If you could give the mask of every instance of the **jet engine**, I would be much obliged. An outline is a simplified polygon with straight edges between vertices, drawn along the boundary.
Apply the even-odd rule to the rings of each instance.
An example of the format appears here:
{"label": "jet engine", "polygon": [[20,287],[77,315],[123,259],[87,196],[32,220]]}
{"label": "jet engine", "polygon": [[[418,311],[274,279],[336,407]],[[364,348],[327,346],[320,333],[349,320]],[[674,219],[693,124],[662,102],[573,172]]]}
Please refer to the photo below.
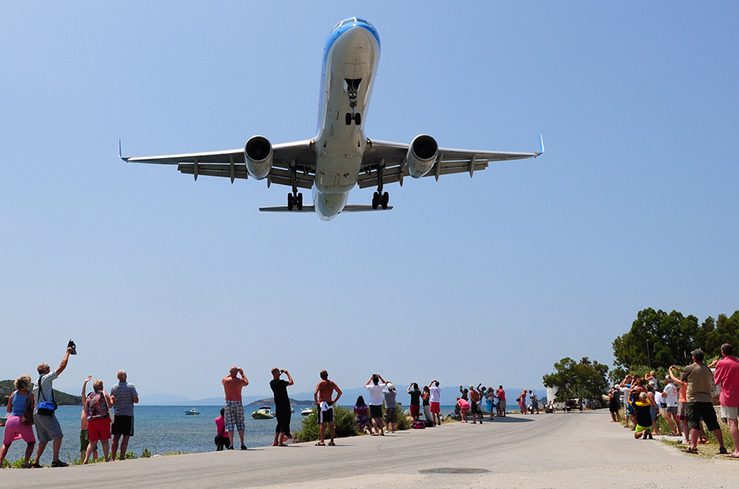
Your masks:
{"label": "jet engine", "polygon": [[406,157],[406,162],[410,175],[414,178],[420,178],[427,174],[433,166],[438,152],[438,145],[434,138],[428,135],[417,135],[410,145]]}
{"label": "jet engine", "polygon": [[246,143],[244,152],[246,165],[249,175],[258,180],[264,179],[270,172],[272,165],[273,157],[272,146],[269,140],[262,136],[253,136]]}

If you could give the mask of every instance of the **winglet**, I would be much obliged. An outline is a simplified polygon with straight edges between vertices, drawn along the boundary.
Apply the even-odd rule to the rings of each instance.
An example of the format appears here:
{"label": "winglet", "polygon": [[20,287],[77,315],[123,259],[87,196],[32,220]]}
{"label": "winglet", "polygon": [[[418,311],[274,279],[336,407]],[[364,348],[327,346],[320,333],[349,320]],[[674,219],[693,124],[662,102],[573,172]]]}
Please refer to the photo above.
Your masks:
{"label": "winglet", "polygon": [[121,139],[119,139],[118,157],[122,160],[124,161],[128,161],[129,158],[127,157],[123,157],[122,154],[122,146]]}
{"label": "winglet", "polygon": [[538,154],[543,154],[545,151],[543,139],[543,135],[540,134],[540,153]]}

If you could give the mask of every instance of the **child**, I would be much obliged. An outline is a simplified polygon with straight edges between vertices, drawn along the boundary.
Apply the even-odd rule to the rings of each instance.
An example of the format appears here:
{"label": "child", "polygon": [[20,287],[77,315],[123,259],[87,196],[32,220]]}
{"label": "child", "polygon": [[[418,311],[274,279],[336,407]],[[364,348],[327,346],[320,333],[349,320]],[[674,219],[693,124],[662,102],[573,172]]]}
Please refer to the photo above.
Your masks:
{"label": "child", "polygon": [[651,403],[646,392],[640,392],[638,400],[634,403],[636,422],[636,427],[634,435],[636,440],[644,435],[644,439],[653,439],[652,430]]}

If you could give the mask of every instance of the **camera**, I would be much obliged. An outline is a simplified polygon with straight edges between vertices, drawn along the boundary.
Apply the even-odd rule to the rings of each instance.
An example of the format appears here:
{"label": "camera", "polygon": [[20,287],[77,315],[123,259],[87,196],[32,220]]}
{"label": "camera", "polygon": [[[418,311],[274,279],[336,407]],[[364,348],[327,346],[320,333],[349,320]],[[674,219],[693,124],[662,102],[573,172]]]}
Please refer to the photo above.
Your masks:
{"label": "camera", "polygon": [[76,349],[76,345],[72,339],[70,339],[68,343],[67,348],[72,348],[72,350],[70,353],[70,354],[75,355],[77,354]]}

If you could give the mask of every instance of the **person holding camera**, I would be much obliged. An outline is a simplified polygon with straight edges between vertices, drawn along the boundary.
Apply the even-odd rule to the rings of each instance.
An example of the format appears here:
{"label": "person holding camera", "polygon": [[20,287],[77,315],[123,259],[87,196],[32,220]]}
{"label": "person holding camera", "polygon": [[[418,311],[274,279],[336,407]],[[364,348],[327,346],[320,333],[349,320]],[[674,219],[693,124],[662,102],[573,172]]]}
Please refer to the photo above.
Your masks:
{"label": "person holding camera", "polygon": [[[271,370],[274,379],[270,383],[270,387],[273,391],[277,423],[274,440],[272,446],[286,446],[283,439],[284,436],[290,437],[290,428],[291,414],[289,397],[287,391],[287,386],[292,386],[294,382],[290,374],[287,370],[281,370],[276,367]],[[288,381],[280,379],[280,375],[284,373],[288,377]]]}
{"label": "person holding camera", "polygon": [[74,346],[68,346],[66,350],[62,361],[57,369],[52,371],[47,363],[38,364],[37,370],[40,376],[34,391],[34,396],[37,401],[34,413],[34,421],[36,428],[38,443],[35,460],[33,467],[41,468],[40,459],[49,441],[52,441],[53,456],[51,467],[65,467],[69,465],[59,460],[59,453],[62,443],[63,433],[55,414],[56,406],[53,391],[53,381],[66,369],[70,354],[74,351]]}
{"label": "person holding camera", "polygon": [[[238,430],[241,442],[241,450],[247,450],[244,440],[245,431],[244,412],[242,401],[242,389],[250,384],[242,369],[232,365],[229,371],[229,375],[222,379],[222,384],[224,388],[225,398],[225,412],[226,428],[230,441],[230,449],[234,448],[234,431]],[[237,378],[238,373],[241,377]]]}

